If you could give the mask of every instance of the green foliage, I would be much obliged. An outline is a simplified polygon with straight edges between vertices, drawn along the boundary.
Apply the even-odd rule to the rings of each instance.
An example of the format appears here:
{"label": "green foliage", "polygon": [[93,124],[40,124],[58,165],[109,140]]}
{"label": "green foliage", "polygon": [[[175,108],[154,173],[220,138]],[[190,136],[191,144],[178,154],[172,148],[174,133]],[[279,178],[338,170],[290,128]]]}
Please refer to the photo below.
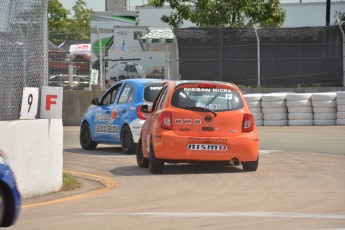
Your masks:
{"label": "green foliage", "polygon": [[63,175],[63,182],[62,191],[67,191],[82,187],[81,181],[80,183],[77,179],[77,178],[70,174],[64,172]]}
{"label": "green foliage", "polygon": [[73,8],[74,14],[73,20],[71,24],[71,27],[72,31],[79,31],[78,35],[76,39],[83,40],[90,40],[90,22],[91,10],[86,8],[86,4],[85,0],[77,0],[76,4]]}
{"label": "green foliage", "polygon": [[62,42],[61,39],[62,38],[54,37],[54,35],[59,34],[63,34],[68,33],[69,29],[69,20],[67,16],[71,13],[63,7],[63,6],[59,1],[59,0],[48,1],[48,24],[49,38],[52,42],[56,44],[60,44]]}
{"label": "green foliage", "polygon": [[154,4],[154,0],[148,0],[146,5],[149,6],[156,6]]}
{"label": "green foliage", "polygon": [[[341,24],[345,24],[345,12],[340,12],[336,11],[334,17],[335,19],[339,19]],[[337,25],[337,22],[336,23]]]}
{"label": "green foliage", "polygon": [[53,43],[58,45],[67,40],[90,40],[90,21],[91,9],[87,9],[85,0],[77,0],[76,4],[72,8],[74,14],[72,18],[67,17],[72,13],[65,9],[59,0],[52,0],[48,2],[48,24],[49,38]]}
{"label": "green foliage", "polygon": [[216,28],[228,26],[235,27],[242,27],[247,25],[256,24],[263,27],[278,27],[282,26],[286,15],[284,10],[279,7],[279,0],[213,0],[150,0],[147,4],[157,7],[162,7],[165,5],[169,4],[171,8],[176,11],[168,15],[162,16],[161,20],[176,28],[181,26],[184,20],[188,20],[200,27],[216,27]]}

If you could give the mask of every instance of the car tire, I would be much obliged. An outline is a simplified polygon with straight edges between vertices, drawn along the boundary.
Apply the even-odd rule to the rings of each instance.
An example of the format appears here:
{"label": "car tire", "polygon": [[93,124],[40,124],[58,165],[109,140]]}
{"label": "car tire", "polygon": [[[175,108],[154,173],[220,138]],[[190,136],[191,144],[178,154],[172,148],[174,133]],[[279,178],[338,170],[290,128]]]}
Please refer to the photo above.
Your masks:
{"label": "car tire", "polygon": [[0,188],[0,227],[3,227],[4,226],[5,216],[5,198],[2,190]]}
{"label": "car tire", "polygon": [[149,159],[145,158],[144,157],[142,149],[142,141],[141,136],[138,142],[136,156],[137,163],[139,167],[144,168],[148,168],[149,166]]}
{"label": "car tire", "polygon": [[245,172],[256,171],[258,167],[259,159],[259,155],[256,161],[249,161],[243,162],[243,171]]}
{"label": "car tire", "polygon": [[161,174],[163,172],[164,166],[164,161],[160,159],[157,159],[155,156],[153,145],[151,140],[150,146],[150,150],[149,165],[150,172],[156,174]]}
{"label": "car tire", "polygon": [[121,145],[123,150],[125,154],[131,154],[135,153],[136,147],[137,149],[137,144],[134,143],[132,134],[130,129],[128,125],[126,125],[122,128],[121,135]]}
{"label": "car tire", "polygon": [[98,144],[98,143],[93,141],[91,135],[89,124],[86,122],[84,122],[81,127],[80,134],[80,143],[83,149],[88,150],[92,150],[96,148]]}

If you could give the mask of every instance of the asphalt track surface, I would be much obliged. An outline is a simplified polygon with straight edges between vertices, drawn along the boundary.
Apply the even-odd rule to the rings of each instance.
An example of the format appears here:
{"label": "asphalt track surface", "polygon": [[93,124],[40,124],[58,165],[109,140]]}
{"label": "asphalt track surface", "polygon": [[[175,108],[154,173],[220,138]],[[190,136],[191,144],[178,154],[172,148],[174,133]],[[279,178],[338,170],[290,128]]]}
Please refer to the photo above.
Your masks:
{"label": "asphalt track surface", "polygon": [[244,173],[240,167],[222,167],[181,164],[177,165],[172,164],[166,165],[163,175],[151,175],[148,170],[136,166],[135,155],[124,155],[119,147],[101,145],[94,151],[85,151],[80,148],[78,139],[79,127],[64,127],[64,169],[86,175],[91,181],[93,176],[102,179],[106,187],[90,187],[94,189],[80,195],[66,196],[56,202],[50,202],[39,200],[30,200],[24,201],[28,206],[22,208],[18,223],[9,229],[210,229],[345,229],[345,127],[326,126],[314,127],[259,127],[260,147],[260,159],[258,171],[254,172]]}

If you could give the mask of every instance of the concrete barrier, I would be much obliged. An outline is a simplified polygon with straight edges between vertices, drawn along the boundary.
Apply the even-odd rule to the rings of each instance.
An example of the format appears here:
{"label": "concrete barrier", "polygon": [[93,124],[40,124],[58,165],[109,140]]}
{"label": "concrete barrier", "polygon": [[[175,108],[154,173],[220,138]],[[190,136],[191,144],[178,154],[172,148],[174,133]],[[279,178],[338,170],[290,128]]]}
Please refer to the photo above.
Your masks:
{"label": "concrete barrier", "polygon": [[63,108],[62,113],[63,125],[66,126],[78,126],[85,111],[91,104],[92,99],[96,97],[100,98],[104,92],[105,91],[81,91],[77,90],[73,91],[69,91],[65,90],[63,96]]}
{"label": "concrete barrier", "polygon": [[37,119],[35,120],[27,120],[5,121],[0,121],[0,148],[3,149],[6,155],[6,160],[13,170],[15,174],[21,194],[23,198],[30,198],[50,193],[61,189],[62,183],[63,161],[63,130],[62,119]]}

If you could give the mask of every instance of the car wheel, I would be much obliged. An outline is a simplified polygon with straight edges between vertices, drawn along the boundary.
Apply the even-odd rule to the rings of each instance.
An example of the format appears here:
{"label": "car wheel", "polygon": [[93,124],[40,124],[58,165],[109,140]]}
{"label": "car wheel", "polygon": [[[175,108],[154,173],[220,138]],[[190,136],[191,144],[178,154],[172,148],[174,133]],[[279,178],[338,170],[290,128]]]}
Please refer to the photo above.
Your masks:
{"label": "car wheel", "polygon": [[134,153],[137,147],[138,146],[134,143],[131,131],[128,125],[126,125],[122,128],[121,137],[121,143],[123,151],[127,154],[131,154]]}
{"label": "car wheel", "polygon": [[91,135],[89,124],[86,122],[84,122],[81,127],[80,134],[80,143],[83,149],[88,150],[92,150],[96,148],[98,144],[98,143],[93,141]]}
{"label": "car wheel", "polygon": [[148,168],[149,166],[149,159],[145,158],[144,159],[142,148],[142,141],[141,136],[138,142],[137,150],[136,154],[136,158],[138,166],[142,168]]}
{"label": "car wheel", "polygon": [[256,161],[249,161],[243,162],[243,171],[247,172],[252,171],[256,171],[258,167],[259,157],[259,155]]}
{"label": "car wheel", "polygon": [[157,159],[155,156],[154,150],[152,142],[150,144],[150,149],[149,166],[150,172],[155,174],[159,174],[163,172],[164,165],[164,161],[160,159]]}
{"label": "car wheel", "polygon": [[0,188],[0,227],[4,226],[5,210],[5,199],[2,191]]}

